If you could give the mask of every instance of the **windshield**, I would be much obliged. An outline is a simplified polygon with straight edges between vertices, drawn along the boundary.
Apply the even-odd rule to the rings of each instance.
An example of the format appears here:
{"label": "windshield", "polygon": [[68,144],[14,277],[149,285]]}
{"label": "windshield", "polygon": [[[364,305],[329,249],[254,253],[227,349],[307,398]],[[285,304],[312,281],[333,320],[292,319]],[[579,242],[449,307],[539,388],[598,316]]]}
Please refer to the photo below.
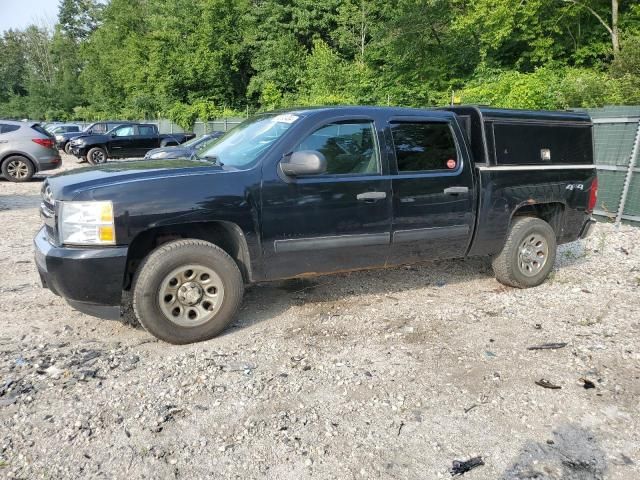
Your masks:
{"label": "windshield", "polygon": [[190,147],[195,146],[200,142],[202,141],[202,137],[194,137],[194,138],[181,144],[182,147]]}
{"label": "windshield", "polygon": [[195,146],[195,151],[197,156],[200,157],[204,157],[207,150],[212,147],[214,143],[220,139],[220,137],[216,137],[218,138],[208,138],[203,140],[199,138],[199,144]]}
{"label": "windshield", "polygon": [[284,134],[299,117],[293,114],[267,114],[248,119],[211,144],[209,148],[198,149],[197,154],[199,158],[212,157],[218,159],[222,164],[239,168],[246,168],[250,166],[278,139]]}

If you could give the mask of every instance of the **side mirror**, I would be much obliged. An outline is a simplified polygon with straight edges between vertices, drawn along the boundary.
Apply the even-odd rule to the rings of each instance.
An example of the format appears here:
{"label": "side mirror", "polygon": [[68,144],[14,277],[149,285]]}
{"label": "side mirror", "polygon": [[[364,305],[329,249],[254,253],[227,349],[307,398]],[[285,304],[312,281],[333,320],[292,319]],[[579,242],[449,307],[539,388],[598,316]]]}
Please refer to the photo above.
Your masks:
{"label": "side mirror", "polygon": [[305,151],[298,151],[291,154],[288,159],[283,160],[280,164],[283,173],[288,176],[292,176],[315,175],[325,173],[327,168],[327,164],[326,159],[323,154],[317,151],[309,150]]}
{"label": "side mirror", "polygon": [[117,137],[117,134],[115,133],[111,133],[111,137],[113,138]]}

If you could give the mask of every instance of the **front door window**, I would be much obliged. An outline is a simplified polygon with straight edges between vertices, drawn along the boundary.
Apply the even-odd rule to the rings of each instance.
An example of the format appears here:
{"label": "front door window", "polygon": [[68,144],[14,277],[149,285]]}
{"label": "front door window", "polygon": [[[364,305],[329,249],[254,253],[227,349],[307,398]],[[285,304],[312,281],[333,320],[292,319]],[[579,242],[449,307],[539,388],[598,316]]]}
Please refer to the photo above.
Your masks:
{"label": "front door window", "polygon": [[124,126],[126,127],[121,127],[115,130],[114,133],[116,137],[121,137],[130,136],[134,135],[134,128],[131,126]]}
{"label": "front door window", "polygon": [[359,175],[376,174],[380,172],[380,165],[375,130],[372,122],[365,121],[361,122],[349,122],[328,124],[315,131],[299,144],[293,151],[317,151],[323,154],[327,162],[327,175]]}

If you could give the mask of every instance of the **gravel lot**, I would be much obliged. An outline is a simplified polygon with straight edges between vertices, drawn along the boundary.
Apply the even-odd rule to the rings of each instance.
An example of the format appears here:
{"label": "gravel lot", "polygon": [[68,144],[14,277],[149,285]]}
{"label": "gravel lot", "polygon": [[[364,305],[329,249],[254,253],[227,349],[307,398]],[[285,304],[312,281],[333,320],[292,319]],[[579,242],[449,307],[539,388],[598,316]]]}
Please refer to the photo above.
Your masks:
{"label": "gravel lot", "polygon": [[[41,286],[32,259],[31,238],[39,226],[39,180],[23,185],[0,182],[0,478],[126,478],[237,478],[320,479],[397,478],[420,479],[450,478],[451,462],[481,455],[485,464],[463,475],[464,479],[640,479],[640,229],[601,224],[590,239],[561,247],[552,278],[541,287],[524,291],[503,287],[495,281],[485,260],[449,261],[412,267],[261,285],[250,288],[236,324],[219,338],[201,344],[177,347],[159,342],[141,329],[80,314]],[[552,342],[566,342],[564,348],[529,351],[528,347]],[[533,383],[543,378],[561,389],[547,389]],[[65,169],[78,167],[70,157],[64,156]],[[593,382],[594,388],[585,389],[583,379]]]}

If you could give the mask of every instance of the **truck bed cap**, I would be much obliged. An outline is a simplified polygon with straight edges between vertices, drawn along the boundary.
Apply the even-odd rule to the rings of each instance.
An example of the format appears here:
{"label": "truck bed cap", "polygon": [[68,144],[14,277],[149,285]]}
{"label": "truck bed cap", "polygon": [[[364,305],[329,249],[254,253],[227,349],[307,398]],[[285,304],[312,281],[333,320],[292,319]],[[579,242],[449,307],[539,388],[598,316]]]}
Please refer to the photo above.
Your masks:
{"label": "truck bed cap", "polygon": [[570,111],[572,110],[558,111],[532,110],[495,108],[486,106],[463,105],[459,106],[448,107],[447,110],[462,114],[467,113],[471,110],[476,110],[485,120],[496,119],[529,120],[548,121],[577,122],[585,122],[587,123],[591,121],[589,116],[586,112]]}

